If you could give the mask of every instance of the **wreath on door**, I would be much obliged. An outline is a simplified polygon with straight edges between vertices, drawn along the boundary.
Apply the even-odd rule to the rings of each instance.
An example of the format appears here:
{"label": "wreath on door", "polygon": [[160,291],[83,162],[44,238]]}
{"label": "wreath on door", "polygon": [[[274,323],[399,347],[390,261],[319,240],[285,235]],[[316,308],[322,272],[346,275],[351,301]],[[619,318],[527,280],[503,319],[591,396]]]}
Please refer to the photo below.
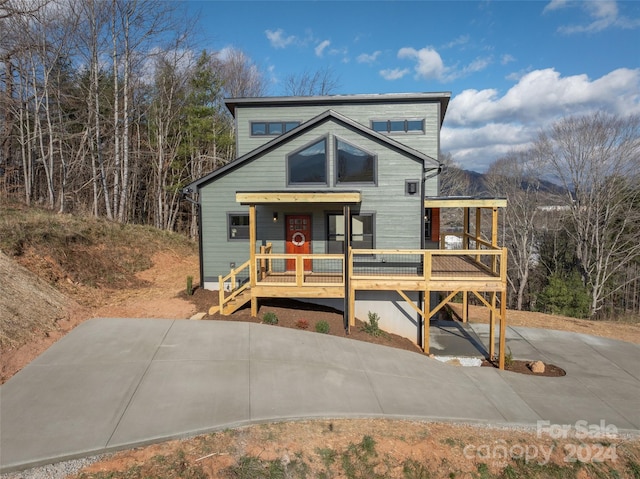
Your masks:
{"label": "wreath on door", "polygon": [[297,233],[294,233],[291,240],[292,244],[298,247],[304,245],[306,239],[303,233],[299,232],[295,232]]}

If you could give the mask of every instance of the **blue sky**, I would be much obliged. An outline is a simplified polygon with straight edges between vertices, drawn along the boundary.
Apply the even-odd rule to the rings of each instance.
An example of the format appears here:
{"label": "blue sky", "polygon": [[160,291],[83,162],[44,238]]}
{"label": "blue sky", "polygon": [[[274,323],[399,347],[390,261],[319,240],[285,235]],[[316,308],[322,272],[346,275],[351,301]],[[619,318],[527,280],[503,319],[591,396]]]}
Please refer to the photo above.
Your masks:
{"label": "blue sky", "polygon": [[234,1],[190,1],[185,3],[191,13],[197,13],[196,30],[202,38],[201,47],[213,52],[235,47],[242,50],[264,71],[269,95],[283,95],[283,80],[290,75],[330,68],[339,82],[336,94],[451,91],[452,98],[442,130],[442,150],[450,152],[462,167],[483,172],[491,162],[513,149],[526,148],[539,132],[563,116],[588,113],[600,109],[619,115],[640,114],[640,2],[636,1],[463,1],[381,1]]}

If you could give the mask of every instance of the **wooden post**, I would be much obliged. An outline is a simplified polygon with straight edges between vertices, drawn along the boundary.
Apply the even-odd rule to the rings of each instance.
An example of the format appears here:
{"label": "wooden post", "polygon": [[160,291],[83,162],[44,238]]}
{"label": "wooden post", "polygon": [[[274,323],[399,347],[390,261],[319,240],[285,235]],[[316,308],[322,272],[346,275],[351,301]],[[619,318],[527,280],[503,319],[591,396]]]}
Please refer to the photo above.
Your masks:
{"label": "wooden post", "polygon": [[468,304],[469,295],[467,290],[466,290],[462,292],[463,297],[462,300],[462,317],[463,323],[466,323],[468,320],[469,311]]}
{"label": "wooden post", "polygon": [[222,281],[223,276],[219,275],[219,311],[221,315],[224,315],[224,309],[223,309],[225,297],[224,292],[224,284],[223,279]]}
{"label": "wooden post", "polygon": [[[475,209],[475,236],[476,240],[475,249],[480,249],[480,245],[479,245],[478,241],[481,237],[481,223],[482,209],[477,207]],[[480,255],[476,255],[476,261],[479,262],[481,261]]]}
{"label": "wooden post", "polygon": [[489,340],[489,358],[493,359],[495,352],[495,316],[494,312],[496,304],[496,292],[491,292],[491,305],[493,309],[489,310],[490,333]]}
{"label": "wooden post", "polygon": [[427,289],[425,292],[425,295],[423,305],[423,350],[425,354],[429,354],[430,346],[430,321],[431,317],[430,310],[430,301],[431,291]]}
{"label": "wooden post", "polygon": [[462,240],[463,245],[463,249],[469,249],[469,209],[468,207],[464,207],[463,222],[463,242]]}
{"label": "wooden post", "polygon": [[501,291],[500,308],[500,331],[499,354],[499,368],[503,370],[505,365],[506,331],[506,290]]}
{"label": "wooden post", "polygon": [[[494,248],[498,248],[498,208],[494,207],[492,211],[492,230],[491,243]],[[497,273],[497,257],[493,255],[492,260],[492,269],[494,273]]]}
{"label": "wooden post", "polygon": [[350,205],[343,205],[344,239],[343,243],[344,247],[343,272],[344,291],[343,316],[343,324],[346,334],[349,334],[352,323],[355,324],[354,315],[355,293],[351,294],[350,280],[352,272],[351,257],[352,259],[351,244],[351,232],[350,209]]}
{"label": "wooden post", "polygon": [[298,287],[302,287],[304,279],[304,261],[302,255],[297,254],[295,257],[296,273],[295,271],[296,277],[296,286]]}
{"label": "wooden post", "polygon": [[[255,204],[249,204],[249,233],[250,255],[250,263],[249,267],[250,275],[250,288],[255,288],[257,280],[256,269],[257,268],[256,261],[256,208]],[[258,311],[258,304],[257,299],[252,292],[251,301],[251,317],[257,317]]]}

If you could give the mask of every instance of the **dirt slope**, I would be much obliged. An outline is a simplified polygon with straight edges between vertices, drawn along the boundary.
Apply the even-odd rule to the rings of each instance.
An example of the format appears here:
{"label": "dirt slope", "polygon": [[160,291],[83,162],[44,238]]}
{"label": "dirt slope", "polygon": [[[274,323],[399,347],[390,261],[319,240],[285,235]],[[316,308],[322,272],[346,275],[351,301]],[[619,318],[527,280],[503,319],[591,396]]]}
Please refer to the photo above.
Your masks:
{"label": "dirt slope", "polygon": [[70,303],[67,297],[31,272],[0,252],[0,276],[2,284],[0,291],[0,348],[4,351],[10,348],[20,346],[29,341],[34,334],[45,334],[55,328],[58,321],[68,318],[68,307]]}

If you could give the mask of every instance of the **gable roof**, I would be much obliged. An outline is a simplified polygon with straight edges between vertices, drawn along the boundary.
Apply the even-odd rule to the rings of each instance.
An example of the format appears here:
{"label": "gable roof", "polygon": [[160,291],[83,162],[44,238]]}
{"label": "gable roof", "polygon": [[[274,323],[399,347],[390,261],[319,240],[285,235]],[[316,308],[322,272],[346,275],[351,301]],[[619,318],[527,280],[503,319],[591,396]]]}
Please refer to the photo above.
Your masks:
{"label": "gable roof", "polygon": [[273,139],[222,167],[217,169],[184,187],[182,192],[189,193],[195,188],[199,189],[217,178],[270,151],[295,138],[319,125],[331,120],[360,132],[366,137],[380,141],[389,148],[416,160],[422,162],[426,165],[431,164],[434,169],[439,167],[440,163],[432,157],[405,145],[381,133],[375,131],[333,110],[328,110],[303,123],[297,127]]}
{"label": "gable roof", "polygon": [[235,117],[235,111],[237,107],[256,106],[260,107],[269,106],[326,106],[329,110],[333,106],[346,104],[405,103],[432,103],[436,102],[440,104],[440,126],[442,125],[451,96],[451,92],[431,92],[427,93],[400,93],[378,94],[339,95],[311,96],[252,97],[240,98],[229,98],[224,101],[231,114]]}

